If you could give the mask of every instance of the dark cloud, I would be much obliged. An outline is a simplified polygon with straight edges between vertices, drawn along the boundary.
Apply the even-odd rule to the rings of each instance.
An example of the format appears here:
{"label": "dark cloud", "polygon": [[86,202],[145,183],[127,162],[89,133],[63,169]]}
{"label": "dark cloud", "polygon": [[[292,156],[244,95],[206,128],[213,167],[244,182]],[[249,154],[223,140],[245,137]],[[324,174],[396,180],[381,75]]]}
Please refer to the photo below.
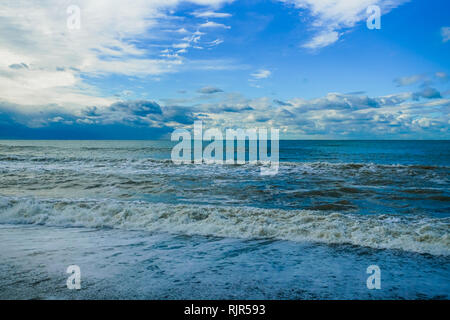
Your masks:
{"label": "dark cloud", "polygon": [[292,106],[292,104],[287,102],[282,101],[277,99],[272,100],[275,101],[273,102],[281,106]]}
{"label": "dark cloud", "polygon": [[9,65],[9,68],[18,70],[19,69],[28,69],[28,65],[24,63],[19,63],[21,64],[13,64]]}
{"label": "dark cloud", "polygon": [[[173,129],[165,125],[155,126],[140,126],[125,120],[110,121],[108,113],[101,109],[94,107],[88,109],[80,116],[53,110],[37,112],[38,113],[23,113],[11,110],[11,105],[0,102],[0,138],[9,139],[158,139],[173,131]],[[115,105],[114,110],[123,108],[124,106]],[[136,109],[131,108],[132,112],[136,112]]]}
{"label": "dark cloud", "polygon": [[162,122],[172,121],[180,124],[187,125],[191,124],[194,122],[195,118],[190,109],[186,107],[174,106],[163,107],[163,117],[159,119]]}
{"label": "dark cloud", "polygon": [[79,123],[99,123],[106,124],[121,123],[133,126],[151,126],[156,122],[161,121],[163,118],[162,110],[159,104],[153,101],[143,100],[132,100],[128,101],[122,101],[114,103],[106,108],[91,107],[84,109],[83,116],[76,120]]}
{"label": "dark cloud", "polygon": [[137,101],[133,101],[119,102],[112,104],[109,108],[110,111],[115,112],[117,111],[124,112],[139,116],[145,116],[149,114],[162,114],[161,108],[156,102],[143,100],[139,100]]}
{"label": "dark cloud", "polygon": [[299,111],[312,110],[321,110],[325,109],[340,110],[354,110],[370,108],[375,108],[386,103],[385,101],[379,98],[371,98],[367,96],[360,96],[348,95],[336,93],[331,93],[326,96],[321,98],[311,100],[306,104],[302,105]]}
{"label": "dark cloud", "polygon": [[220,103],[218,104],[204,105],[202,110],[217,114],[224,113],[224,112],[233,113],[243,112],[255,110],[252,107],[246,104],[245,105],[235,104],[226,104]]}
{"label": "dark cloud", "polygon": [[295,114],[291,112],[290,111],[285,109],[281,109],[278,114],[280,117],[287,118],[294,118],[295,116]]}
{"label": "dark cloud", "polygon": [[414,100],[418,100],[419,98],[432,99],[442,98],[441,93],[437,90],[435,89],[430,87],[426,87],[420,91],[416,92],[413,94],[413,98]]}
{"label": "dark cloud", "polygon": [[43,127],[29,127],[20,123],[8,122],[6,123],[1,120],[2,116],[0,114],[0,138],[5,139],[94,139],[159,139],[168,136],[174,129],[167,127],[156,128],[150,127],[135,127],[122,124],[100,124],[92,125],[80,123],[69,124],[61,123],[51,123]]}
{"label": "dark cloud", "polygon": [[132,138],[141,139],[158,138],[174,130],[172,126],[179,126],[192,124],[195,118],[189,108],[174,106],[162,107],[154,101],[139,100],[135,101],[123,101],[114,103],[110,106],[105,108],[93,107],[86,108],[81,114],[76,115],[61,111],[56,105],[52,109],[48,105],[46,111],[30,113],[19,112],[18,106],[0,102],[0,138],[67,139],[75,138],[86,139],[125,139]]}
{"label": "dark cloud", "polygon": [[206,86],[208,87],[204,87],[198,90],[199,93],[206,94],[212,94],[216,93],[223,92],[223,90],[219,88],[210,86]]}
{"label": "dark cloud", "polygon": [[242,112],[249,111],[253,110],[253,108],[247,105],[247,106],[240,107],[238,106],[229,106],[223,107],[221,111],[226,112]]}
{"label": "dark cloud", "polygon": [[363,91],[353,91],[355,92],[350,92],[346,94],[348,95],[363,95],[367,92]]}

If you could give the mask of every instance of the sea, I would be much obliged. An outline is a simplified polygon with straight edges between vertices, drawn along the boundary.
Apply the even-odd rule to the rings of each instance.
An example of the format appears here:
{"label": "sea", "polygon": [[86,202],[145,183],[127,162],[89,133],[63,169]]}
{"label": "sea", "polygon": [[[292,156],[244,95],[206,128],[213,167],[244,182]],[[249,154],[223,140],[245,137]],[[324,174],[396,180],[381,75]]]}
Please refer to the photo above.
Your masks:
{"label": "sea", "polygon": [[[282,140],[279,144],[279,169],[275,175],[261,175],[261,164],[174,164],[171,159],[171,151],[176,143],[168,140],[118,141],[0,140],[0,299],[450,299],[450,141],[382,141]],[[69,289],[66,283],[71,274],[66,272],[71,264],[80,267],[81,289]],[[369,285],[371,265],[379,268],[379,289]]]}

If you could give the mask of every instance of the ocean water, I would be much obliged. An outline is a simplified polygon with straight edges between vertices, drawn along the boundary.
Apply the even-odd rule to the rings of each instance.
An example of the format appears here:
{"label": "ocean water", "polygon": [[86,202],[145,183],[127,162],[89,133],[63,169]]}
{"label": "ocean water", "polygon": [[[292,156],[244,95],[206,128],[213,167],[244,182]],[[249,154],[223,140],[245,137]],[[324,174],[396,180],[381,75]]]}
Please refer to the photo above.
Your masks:
{"label": "ocean water", "polygon": [[[271,176],[261,175],[259,165],[174,164],[169,158],[174,142],[166,141],[27,141],[1,140],[0,148],[0,298],[123,298],[178,299],[182,298],[217,299],[223,298],[264,299],[448,299],[450,294],[450,141],[280,141],[280,165],[278,174]],[[71,264],[79,265],[82,271],[83,290],[67,290],[65,268]],[[368,265],[378,265],[381,270],[381,290],[369,290],[366,285]]]}

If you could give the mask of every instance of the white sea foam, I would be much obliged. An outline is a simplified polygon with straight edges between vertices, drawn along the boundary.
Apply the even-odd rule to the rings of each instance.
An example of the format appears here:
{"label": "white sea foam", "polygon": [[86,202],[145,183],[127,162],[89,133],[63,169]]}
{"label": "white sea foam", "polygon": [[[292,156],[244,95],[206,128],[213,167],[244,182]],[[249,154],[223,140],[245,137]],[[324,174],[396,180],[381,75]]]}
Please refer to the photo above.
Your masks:
{"label": "white sea foam", "polygon": [[100,228],[114,228],[198,235],[244,238],[269,238],[294,241],[307,241],[331,244],[348,244],[383,249],[397,249],[406,251],[450,256],[450,238],[449,234],[450,218],[415,217],[384,215],[363,215],[332,213],[323,213],[306,210],[263,209],[252,207],[199,206],[195,205],[173,205],[161,203],[150,203],[141,201],[46,199],[38,200],[31,198],[13,198],[1,197],[0,202],[0,223],[23,224],[37,224],[57,226],[76,226]]}

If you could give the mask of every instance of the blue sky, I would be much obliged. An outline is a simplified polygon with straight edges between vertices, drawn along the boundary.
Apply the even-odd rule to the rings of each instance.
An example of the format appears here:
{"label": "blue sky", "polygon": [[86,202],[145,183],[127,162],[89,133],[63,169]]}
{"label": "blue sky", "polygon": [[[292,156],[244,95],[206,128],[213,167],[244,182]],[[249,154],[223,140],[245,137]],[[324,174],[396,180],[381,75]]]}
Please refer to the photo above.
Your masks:
{"label": "blue sky", "polygon": [[[168,137],[174,129],[190,127],[195,120],[202,119],[207,127],[278,127],[282,138],[297,139],[449,139],[450,73],[450,5],[449,1],[391,0],[195,0],[135,1],[131,3],[115,0],[83,1],[46,0],[36,1],[7,1],[0,3],[0,138],[66,138],[147,139]],[[381,29],[370,29],[365,25],[369,14],[365,11],[371,4],[381,8]],[[72,18],[73,11],[66,11],[72,4],[79,8],[80,28],[71,29],[67,20]]]}

